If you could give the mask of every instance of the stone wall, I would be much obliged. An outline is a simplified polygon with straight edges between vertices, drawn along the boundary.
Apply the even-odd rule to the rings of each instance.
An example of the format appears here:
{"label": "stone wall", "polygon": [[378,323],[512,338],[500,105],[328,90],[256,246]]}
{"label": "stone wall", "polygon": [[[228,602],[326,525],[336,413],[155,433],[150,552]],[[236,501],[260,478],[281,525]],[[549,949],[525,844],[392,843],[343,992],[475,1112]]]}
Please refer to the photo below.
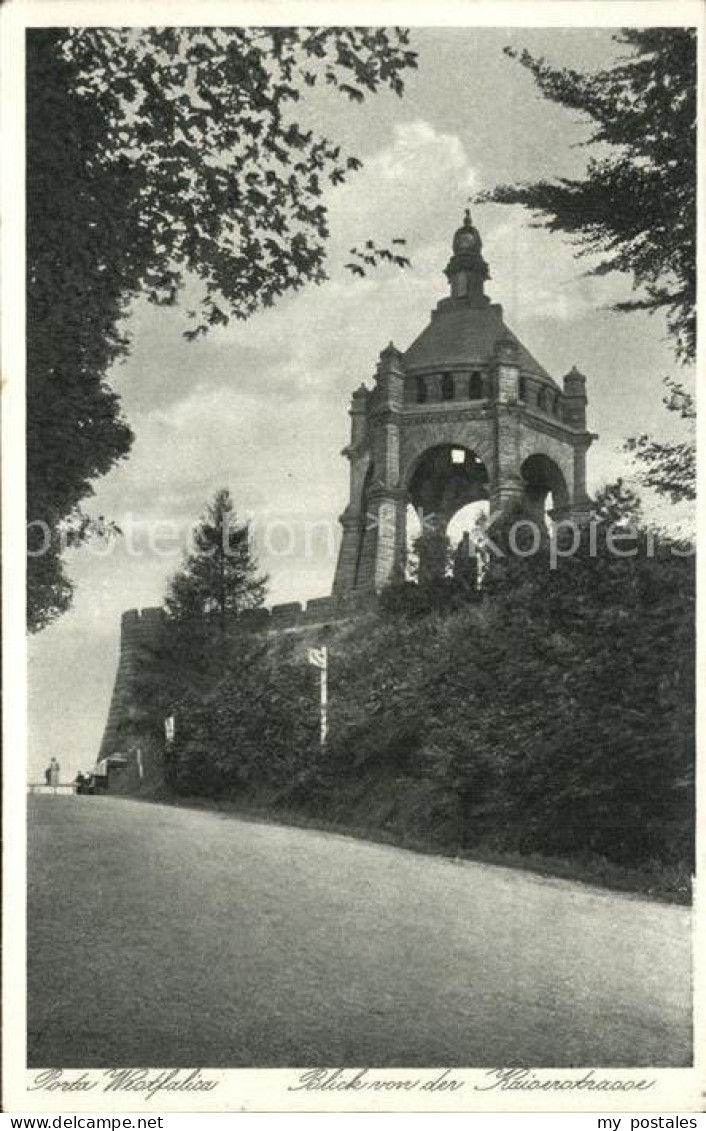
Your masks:
{"label": "stone wall", "polygon": [[138,658],[157,644],[163,624],[163,610],[159,608],[130,609],[122,615],[119,660],[106,723],[97,760],[99,761],[120,750],[125,729],[136,720],[136,707],[134,697],[134,682],[136,677]]}
{"label": "stone wall", "polygon": [[[115,771],[115,780],[131,790],[137,780],[135,737],[144,723],[137,706],[136,685],[139,659],[149,655],[149,651],[158,644],[164,623],[164,614],[161,608],[131,609],[122,615],[119,659],[108,714],[97,761],[109,758],[112,754],[123,753],[129,758],[129,766]],[[245,611],[233,620],[233,629],[272,635],[300,632],[357,616],[374,606],[375,600],[371,595],[352,595],[345,599],[329,597],[312,598],[305,604],[294,602]],[[143,770],[149,777],[150,769],[147,746],[143,751]]]}

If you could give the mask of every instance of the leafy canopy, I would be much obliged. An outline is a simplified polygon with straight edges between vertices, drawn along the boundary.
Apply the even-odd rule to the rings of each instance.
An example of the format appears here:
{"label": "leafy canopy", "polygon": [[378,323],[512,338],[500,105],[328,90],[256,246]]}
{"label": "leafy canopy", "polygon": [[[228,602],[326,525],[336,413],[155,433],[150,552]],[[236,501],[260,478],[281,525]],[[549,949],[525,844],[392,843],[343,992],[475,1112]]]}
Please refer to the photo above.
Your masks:
{"label": "leafy canopy", "polygon": [[631,438],[626,442],[626,450],[633,454],[638,463],[638,478],[643,485],[655,490],[675,504],[686,500],[691,501],[696,500],[696,483],[697,477],[695,431],[696,410],[693,398],[678,383],[668,379],[665,383],[668,391],[663,404],[672,412],[677,412],[685,422],[688,430],[686,439],[678,442],[653,440],[647,433]]}
{"label": "leafy canopy", "polygon": [[[298,812],[323,820],[453,851],[482,848],[580,860],[588,855],[650,870],[653,862],[688,875],[692,865],[694,763],[694,557],[684,546],[657,538],[635,521],[640,502],[619,482],[603,491],[593,534],[586,528],[572,553],[566,543],[552,568],[548,533],[538,553],[522,557],[512,551],[507,517],[489,531],[504,557],[492,555],[482,590],[494,600],[461,600],[425,609],[403,602],[331,627],[325,636],[313,625],[307,635],[233,632],[219,659],[206,670],[192,648],[175,669],[171,641],[150,672],[161,688],[151,689],[157,741],[166,707],[178,717],[170,784],[179,793],[230,798],[276,814]],[[318,691],[306,648],[325,639],[329,650],[330,736],[324,756],[317,752]],[[610,539],[619,533],[619,553]]]}
{"label": "leafy canopy", "polygon": [[553,66],[525,51],[505,50],[531,72],[542,94],[551,101],[586,116],[594,128],[586,144],[601,151],[590,158],[583,178],[562,178],[498,187],[485,198],[500,203],[523,205],[535,213],[537,223],[555,232],[565,232],[574,238],[580,253],[598,253],[599,261],[590,273],[600,276],[614,271],[631,274],[638,296],[615,306],[621,311],[647,310],[665,313],[678,357],[687,362],[695,356],[696,320],[696,34],[694,28],[625,29],[613,38],[630,50],[616,65],[591,75]]}
{"label": "leafy canopy", "polygon": [[[78,542],[89,531],[78,511],[95,481],[129,453],[133,435],[105,378],[110,366],[130,349],[124,318],[132,299],[140,294],[159,305],[173,304],[187,274],[201,280],[202,300],[193,311],[192,336],[270,305],[283,294],[324,279],[328,222],[324,191],[345,181],[362,163],[318,128],[302,125],[305,97],[316,87],[329,88],[355,104],[385,88],[402,95],[404,73],[417,64],[405,29],[354,28],[83,28],[32,29],[27,36],[27,218],[28,519],[43,523],[53,538],[51,554],[29,557],[29,627],[37,629],[69,607],[72,590],[55,540],[67,521],[74,523]],[[401,253],[373,244],[351,251],[356,274],[380,262],[407,263]]]}

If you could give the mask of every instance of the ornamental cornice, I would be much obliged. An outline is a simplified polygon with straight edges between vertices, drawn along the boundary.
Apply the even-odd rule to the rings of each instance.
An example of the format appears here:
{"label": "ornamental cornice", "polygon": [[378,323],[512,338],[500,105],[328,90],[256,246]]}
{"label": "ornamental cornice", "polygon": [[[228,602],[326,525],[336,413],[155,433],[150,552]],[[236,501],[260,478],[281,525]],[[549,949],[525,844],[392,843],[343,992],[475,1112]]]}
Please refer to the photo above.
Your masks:
{"label": "ornamental cornice", "polygon": [[598,438],[596,434],[584,429],[576,429],[564,422],[545,417],[525,408],[522,417],[522,422],[524,426],[536,431],[567,442],[574,446],[583,445],[588,448],[593,441]]}
{"label": "ornamental cornice", "polygon": [[395,484],[387,484],[377,481],[368,491],[368,500],[377,502],[386,499],[392,501],[403,501],[406,497],[406,491],[399,483]]}
{"label": "ornamental cornice", "polygon": [[370,453],[370,447],[369,438],[366,437],[357,444],[349,444],[341,450],[341,455],[352,462]]}
{"label": "ornamental cornice", "polygon": [[461,420],[484,421],[493,419],[492,407],[489,401],[465,402],[467,403],[451,402],[437,406],[425,406],[425,411],[417,411],[415,405],[412,411],[405,410],[403,414],[405,425],[424,424],[454,423]]}
{"label": "ornamental cornice", "polygon": [[393,406],[388,404],[373,408],[368,415],[368,419],[377,423],[381,422],[388,423],[399,423],[403,411],[401,407]]}

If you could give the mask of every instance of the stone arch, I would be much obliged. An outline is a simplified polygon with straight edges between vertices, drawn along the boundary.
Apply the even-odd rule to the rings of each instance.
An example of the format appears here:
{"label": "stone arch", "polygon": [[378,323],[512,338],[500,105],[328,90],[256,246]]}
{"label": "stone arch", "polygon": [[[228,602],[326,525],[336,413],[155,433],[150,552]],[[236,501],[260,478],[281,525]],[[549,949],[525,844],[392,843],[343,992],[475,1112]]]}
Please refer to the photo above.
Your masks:
{"label": "stone arch", "polygon": [[[548,517],[558,516],[568,512],[570,501],[569,491],[563,472],[557,463],[544,453],[536,452],[526,458],[520,467],[523,483],[523,508],[529,517],[541,525],[546,525]],[[551,509],[547,510],[547,499],[550,494],[552,501]]]}
{"label": "stone arch", "polygon": [[408,481],[407,498],[421,523],[422,532],[417,544],[419,577],[428,581],[443,577],[449,568],[449,553],[448,526],[453,516],[469,503],[487,502],[489,495],[488,471],[482,459],[467,446],[456,446],[446,443],[427,448]]}
{"label": "stone arch", "polygon": [[574,451],[570,444],[560,438],[532,429],[523,429],[520,439],[519,461],[520,465],[527,459],[534,455],[543,455],[557,465],[561,472],[568,488],[569,496],[573,500],[574,484]]}
{"label": "stone arch", "polygon": [[418,465],[428,451],[436,446],[444,446],[467,449],[477,455],[485,465],[491,483],[495,472],[495,464],[492,422],[454,420],[456,421],[420,423],[416,428],[408,428],[402,437],[402,450],[401,481],[407,490]]}
{"label": "stone arch", "polygon": [[480,455],[468,446],[443,443],[427,448],[415,466],[407,481],[407,500],[411,502],[418,514],[422,514],[441,531],[445,531],[448,523],[453,515],[466,504],[489,499],[488,470]]}

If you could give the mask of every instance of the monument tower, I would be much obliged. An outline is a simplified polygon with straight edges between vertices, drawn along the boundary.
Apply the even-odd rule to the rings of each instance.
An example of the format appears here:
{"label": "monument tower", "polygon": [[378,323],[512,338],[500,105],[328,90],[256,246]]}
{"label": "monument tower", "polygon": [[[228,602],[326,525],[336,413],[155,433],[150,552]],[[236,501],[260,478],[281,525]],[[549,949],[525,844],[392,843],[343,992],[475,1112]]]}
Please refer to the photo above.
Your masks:
{"label": "monument tower", "polygon": [[468,212],[453,238],[452,255],[445,269],[450,292],[433,310],[430,323],[403,354],[392,343],[381,352],[372,390],[363,384],[351,395],[351,440],[344,452],[350,463],[350,499],[341,519],[343,534],[333,588],[334,598],[377,591],[405,569],[408,505],[424,518],[424,530],[444,533],[453,516],[468,503],[487,499],[493,514],[520,504],[528,516],[543,522],[549,496],[554,517],[585,516],[590,504],[586,491],[586,452],[595,436],[586,429],[586,378],[574,367],[558,385],[506,326],[501,306],[484,294],[489,271],[483,255],[481,238]]}

